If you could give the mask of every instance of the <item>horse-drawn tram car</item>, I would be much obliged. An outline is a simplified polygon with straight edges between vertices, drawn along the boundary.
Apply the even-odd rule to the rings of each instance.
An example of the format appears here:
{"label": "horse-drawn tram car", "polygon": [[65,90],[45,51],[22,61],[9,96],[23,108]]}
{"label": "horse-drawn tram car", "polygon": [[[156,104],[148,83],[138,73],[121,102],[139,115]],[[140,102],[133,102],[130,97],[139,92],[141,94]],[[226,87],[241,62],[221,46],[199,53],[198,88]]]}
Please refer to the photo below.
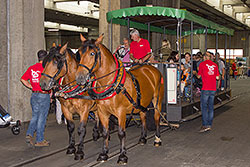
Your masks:
{"label": "horse-drawn tram car", "polygon": [[[62,109],[67,120],[67,127],[69,136],[61,132],[65,130],[65,126],[57,125],[52,121],[48,123],[46,132],[51,140],[51,146],[42,150],[38,148],[29,148],[29,150],[21,150],[18,159],[5,157],[9,161],[4,163],[7,166],[44,166],[49,162],[50,166],[117,166],[116,162],[119,164],[129,164],[128,157],[133,158],[133,166],[150,166],[160,164],[160,159],[154,156],[154,152],[163,152],[161,145],[164,143],[164,148],[168,148],[167,141],[162,140],[160,135],[167,132],[174,133],[168,129],[177,129],[179,123],[191,119],[200,115],[200,101],[198,96],[195,96],[193,79],[191,79],[190,89],[190,98],[184,101],[181,97],[181,82],[178,84],[181,62],[173,63],[169,63],[162,61],[161,56],[158,51],[161,47],[157,45],[152,51],[155,57],[159,57],[158,62],[144,65],[138,68],[133,68],[127,71],[119,59],[116,54],[112,54],[102,43],[103,34],[96,40],[87,40],[81,34],[82,47],[81,45],[76,55],[68,49],[66,43],[63,47],[51,49],[49,55],[43,64],[44,69],[41,81],[43,90],[50,90],[60,78],[64,78],[57,95],[62,105]],[[170,8],[160,7],[136,7],[107,12],[107,19],[111,26],[110,32],[112,33],[112,24],[119,24],[128,27],[128,37],[130,28],[136,28],[143,31],[147,31],[149,42],[151,32],[159,33],[162,40],[166,36],[170,37],[176,41],[176,49],[180,54],[184,52],[183,41],[183,37],[189,36],[190,42],[191,62],[193,62],[193,35],[201,33],[216,33],[216,49],[218,49],[218,35],[223,34],[226,40],[233,34],[233,30],[227,28],[195,15],[187,11]],[[220,106],[232,100],[231,93],[228,69],[226,79],[225,90],[217,93],[215,99],[215,105]],[[103,127],[102,132],[103,141],[99,139],[100,135],[98,128],[98,122],[93,120],[88,120],[90,111],[97,111],[96,119],[100,121]],[[73,120],[72,113],[68,111],[73,108],[80,116],[80,121]],[[146,124],[155,124],[154,131],[147,132]],[[152,156],[158,163],[152,162],[148,164],[143,163],[143,159],[150,159]],[[74,130],[77,130],[79,137],[79,143],[75,143]],[[144,152],[143,146],[146,150],[148,157],[141,157],[141,153]],[[151,118],[145,116],[152,110],[155,110]],[[110,122],[116,125],[114,129],[110,128]],[[101,163],[110,159],[112,164]],[[79,122],[79,129],[75,128],[75,122]],[[193,65],[191,65],[191,78],[193,77]],[[109,119],[110,115],[114,115],[117,119]],[[136,165],[135,162],[136,157],[140,160]],[[153,107],[148,107],[152,100]],[[65,147],[68,143],[67,138],[69,137],[69,146]],[[170,137],[166,140],[176,140]],[[137,120],[136,114],[141,117]],[[65,153],[75,156],[66,156]],[[225,51],[227,48],[227,41],[225,45]],[[160,150],[152,149],[154,146]],[[207,40],[204,47],[207,48]],[[112,41],[109,46],[112,48]],[[25,151],[25,156],[21,155]],[[55,60],[58,64],[54,65]],[[227,70],[230,66],[226,65]],[[110,36],[110,42],[113,36]],[[145,145],[148,141],[149,145]],[[160,127],[160,124],[165,125]]]}
{"label": "horse-drawn tram car", "polygon": [[[110,24],[119,24],[128,28],[128,39],[129,37],[129,32],[132,27],[143,31],[147,31],[147,38],[150,42],[151,33],[158,33],[159,35],[157,40],[161,41],[167,37],[176,43],[175,48],[179,53],[179,55],[184,54],[184,42],[191,47],[185,50],[185,52],[190,52],[191,56],[191,78],[195,78],[194,74],[193,55],[193,46],[194,34],[205,34],[205,50],[207,50],[207,34],[216,34],[216,47],[215,51],[217,52],[218,48],[218,35],[220,34],[225,36],[225,53],[224,58],[227,63],[227,54],[226,50],[230,47],[231,42],[230,41],[233,34],[234,30],[225,27],[217,24],[193,14],[185,10],[162,7],[136,7],[132,8],[121,9],[113,11],[107,13],[107,19]],[[196,90],[197,87],[194,79],[190,79],[190,95],[188,99],[181,98],[182,87],[184,86],[181,81],[179,85],[179,80],[181,80],[180,71],[180,67],[182,62],[180,57],[179,61],[173,65],[173,63],[168,63],[163,61],[161,51],[163,46],[159,42],[153,45],[154,47],[152,50],[153,54],[158,61],[159,62],[151,64],[154,65],[162,72],[164,79],[165,94],[163,104],[163,108],[162,112],[166,112],[168,121],[182,122],[183,121],[189,120],[201,115],[200,108],[200,99],[199,94]],[[229,71],[230,65],[228,62],[226,66],[225,89],[216,93],[215,102],[215,108],[231,101],[231,92],[229,78]],[[112,48],[112,43],[110,43],[110,48]],[[188,42],[185,40],[187,39],[191,40]],[[112,32],[112,26],[110,26]],[[227,41],[229,38],[229,44]],[[229,53],[229,59],[230,57],[230,51]]]}

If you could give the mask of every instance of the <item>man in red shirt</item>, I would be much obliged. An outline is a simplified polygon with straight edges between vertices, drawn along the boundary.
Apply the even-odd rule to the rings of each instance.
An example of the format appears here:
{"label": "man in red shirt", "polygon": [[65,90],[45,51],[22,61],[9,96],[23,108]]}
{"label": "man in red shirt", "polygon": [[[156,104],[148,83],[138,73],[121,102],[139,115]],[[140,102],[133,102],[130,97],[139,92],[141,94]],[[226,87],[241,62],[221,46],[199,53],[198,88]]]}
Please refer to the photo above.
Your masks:
{"label": "man in red shirt", "polygon": [[219,73],[217,64],[212,61],[211,60],[211,54],[208,52],[207,51],[204,57],[204,60],[199,66],[198,78],[202,77],[202,87],[200,103],[201,103],[202,121],[202,126],[200,130],[200,132],[205,132],[211,130],[212,123],[213,119],[214,111],[214,100],[216,89],[216,79],[219,80]]}
{"label": "man in red shirt", "polygon": [[32,139],[34,135],[35,131],[36,133],[36,141],[35,146],[39,147],[40,146],[49,146],[49,142],[44,139],[44,133],[46,121],[50,105],[50,97],[49,92],[43,91],[42,91],[39,83],[43,69],[42,63],[44,58],[47,56],[47,52],[45,50],[41,50],[37,52],[39,62],[29,67],[25,73],[23,75],[20,80],[23,84],[23,85],[32,90],[32,93],[30,101],[32,109],[32,118],[29,124],[28,131],[27,129],[26,136],[26,141],[29,145],[33,145],[33,143]]}
{"label": "man in red shirt", "polygon": [[231,66],[233,73],[233,77],[236,81],[237,75],[236,62],[235,64],[236,61],[232,63],[232,68]]}
{"label": "man in red shirt", "polygon": [[137,63],[141,64],[146,61],[151,57],[151,50],[150,45],[148,41],[148,40],[141,38],[140,39],[140,35],[138,31],[139,30],[133,29],[130,33],[132,41],[130,45],[130,50],[129,55],[130,53],[130,59]]}

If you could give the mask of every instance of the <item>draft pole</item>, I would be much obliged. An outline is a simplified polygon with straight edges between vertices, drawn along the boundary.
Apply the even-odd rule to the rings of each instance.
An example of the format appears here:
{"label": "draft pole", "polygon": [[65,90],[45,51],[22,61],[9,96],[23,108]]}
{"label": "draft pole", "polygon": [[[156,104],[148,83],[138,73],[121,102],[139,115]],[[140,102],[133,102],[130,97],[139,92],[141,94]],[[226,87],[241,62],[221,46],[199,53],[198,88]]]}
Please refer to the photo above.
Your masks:
{"label": "draft pole", "polygon": [[190,39],[191,53],[191,102],[195,101],[194,100],[193,93],[193,21],[191,21],[191,34]]}

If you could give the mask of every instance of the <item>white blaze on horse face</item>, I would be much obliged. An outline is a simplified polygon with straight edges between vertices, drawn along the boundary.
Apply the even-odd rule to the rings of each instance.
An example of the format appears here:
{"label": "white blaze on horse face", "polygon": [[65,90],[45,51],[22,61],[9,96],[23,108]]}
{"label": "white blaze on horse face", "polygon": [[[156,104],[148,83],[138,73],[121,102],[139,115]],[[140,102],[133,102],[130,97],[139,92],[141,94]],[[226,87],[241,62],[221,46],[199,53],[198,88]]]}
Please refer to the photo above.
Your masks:
{"label": "white blaze on horse face", "polygon": [[214,71],[215,69],[213,68],[217,67],[215,65],[209,66],[207,63],[206,66],[207,66],[209,71],[208,70],[208,75],[214,75]]}

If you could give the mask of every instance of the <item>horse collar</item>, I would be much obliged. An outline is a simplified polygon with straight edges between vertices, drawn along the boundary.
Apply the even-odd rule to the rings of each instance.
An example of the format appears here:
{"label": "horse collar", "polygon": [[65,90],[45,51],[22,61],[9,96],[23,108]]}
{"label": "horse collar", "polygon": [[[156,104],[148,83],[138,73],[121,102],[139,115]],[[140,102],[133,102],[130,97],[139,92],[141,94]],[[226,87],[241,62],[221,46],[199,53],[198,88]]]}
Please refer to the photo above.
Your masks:
{"label": "horse collar", "polygon": [[[117,67],[115,68],[120,69],[116,71],[114,79],[111,85],[112,86],[110,86],[104,90],[100,92],[93,88],[88,90],[88,94],[90,95],[92,99],[99,100],[105,100],[111,98],[117,94],[119,94],[121,90],[124,85],[125,80],[126,78],[126,74],[124,66],[123,66],[121,61],[116,59],[115,55],[114,57],[117,65]],[[93,81],[92,83],[92,87],[95,87],[96,81]]]}

